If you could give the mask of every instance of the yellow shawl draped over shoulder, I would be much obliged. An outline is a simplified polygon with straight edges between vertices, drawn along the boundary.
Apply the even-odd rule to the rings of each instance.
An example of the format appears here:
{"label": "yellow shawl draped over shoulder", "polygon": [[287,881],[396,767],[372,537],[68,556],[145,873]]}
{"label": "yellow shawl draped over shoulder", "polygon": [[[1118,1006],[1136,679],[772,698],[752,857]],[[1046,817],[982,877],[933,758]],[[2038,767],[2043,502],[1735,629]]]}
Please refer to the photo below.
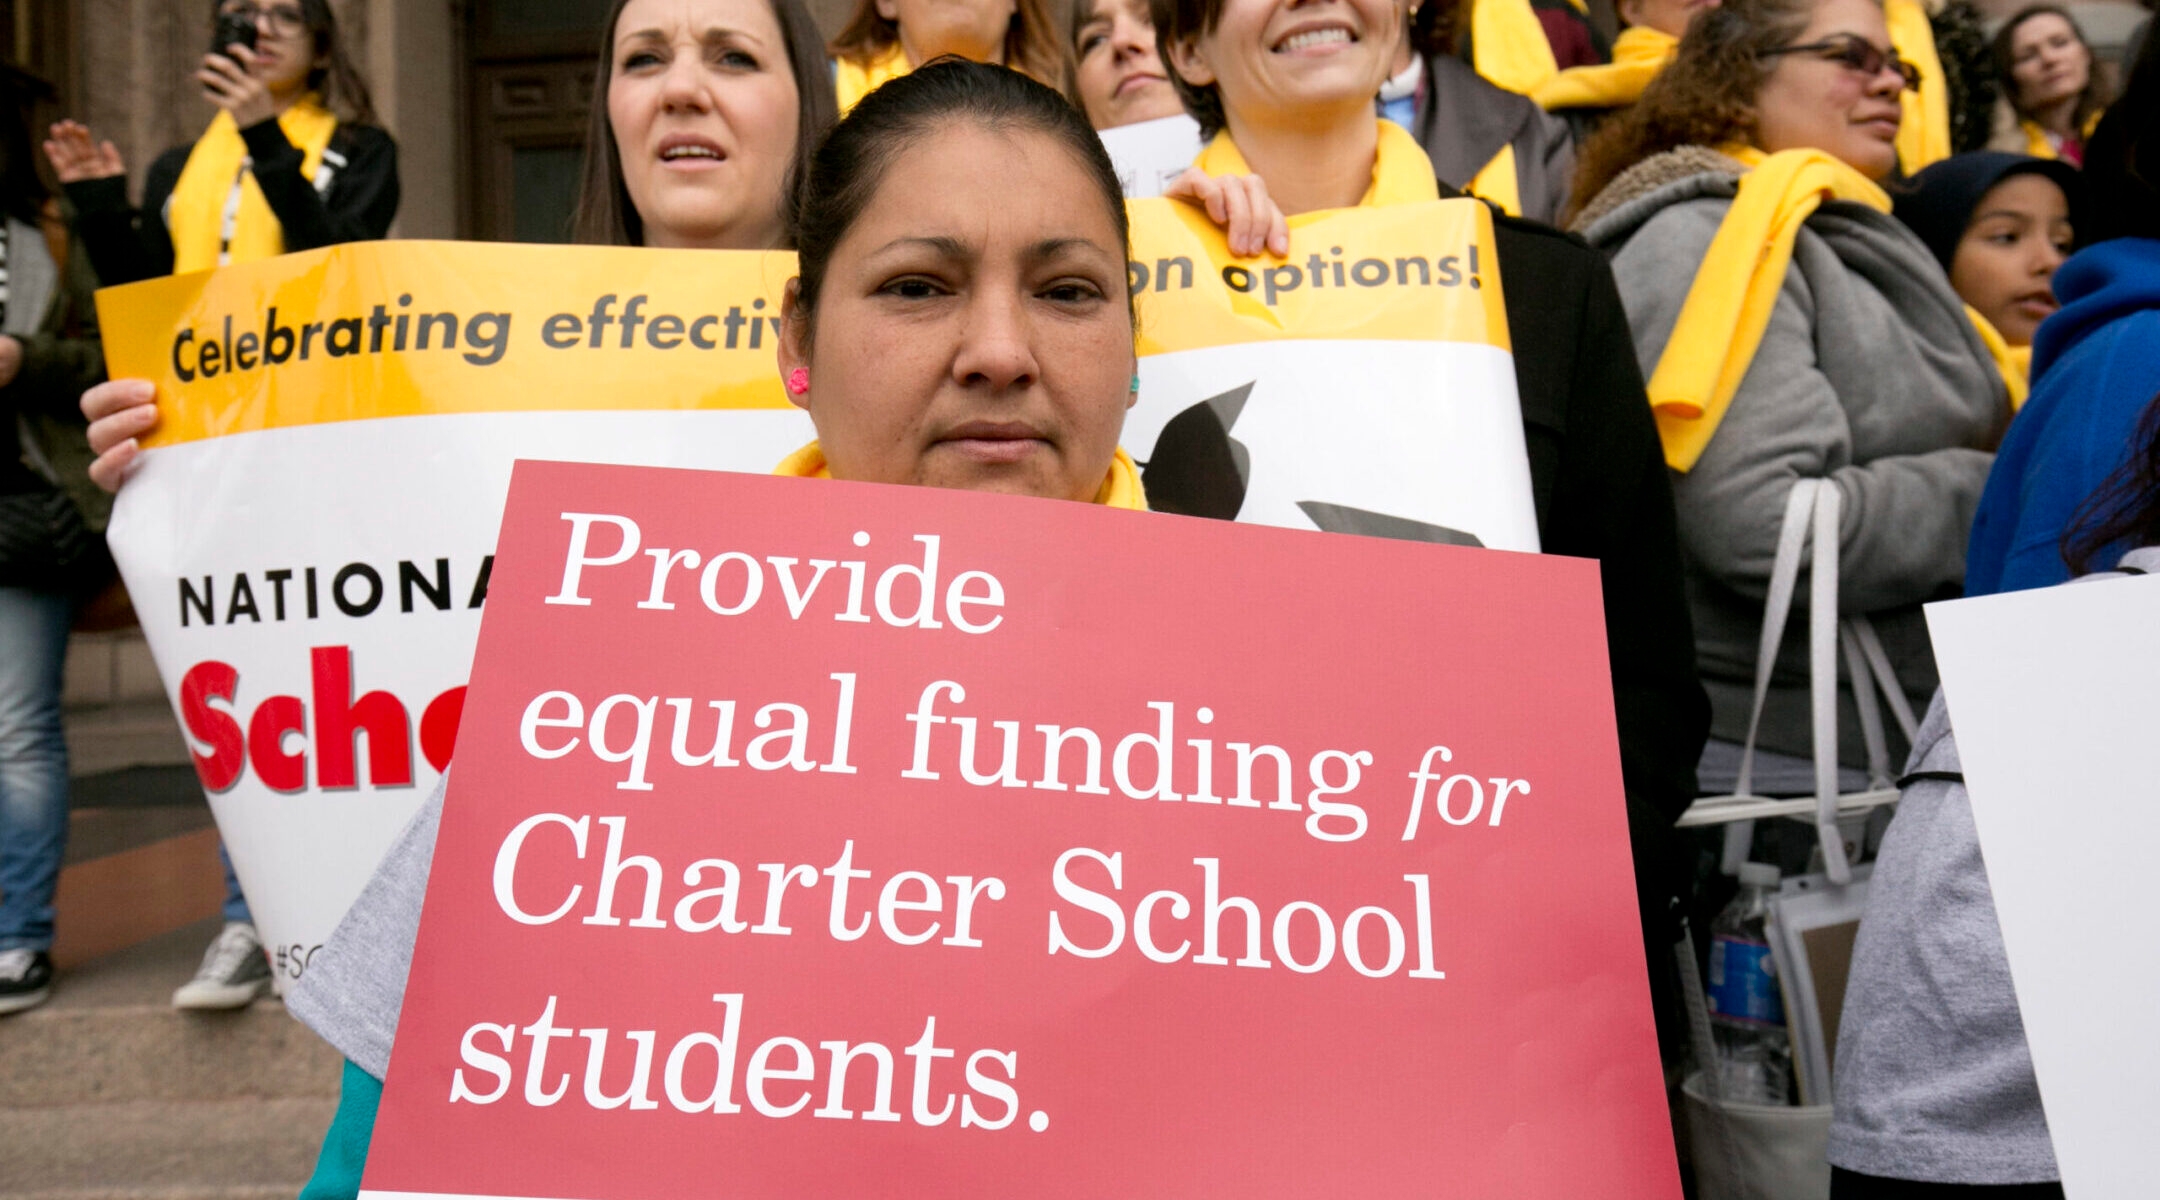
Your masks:
{"label": "yellow shawl draped over shoulder", "polygon": [[[285,251],[282,228],[248,166],[247,146],[230,114],[221,110],[193,147],[172,192],[167,224],[175,253],[175,272],[182,273],[276,257]],[[289,141],[303,153],[303,175],[315,179],[338,121],[311,93],[293,104],[276,120]]]}
{"label": "yellow shawl draped over shoulder", "polygon": [[844,116],[866,95],[880,85],[910,73],[912,67],[901,44],[897,41],[866,61],[844,56],[836,61],[835,80],[838,115]]}

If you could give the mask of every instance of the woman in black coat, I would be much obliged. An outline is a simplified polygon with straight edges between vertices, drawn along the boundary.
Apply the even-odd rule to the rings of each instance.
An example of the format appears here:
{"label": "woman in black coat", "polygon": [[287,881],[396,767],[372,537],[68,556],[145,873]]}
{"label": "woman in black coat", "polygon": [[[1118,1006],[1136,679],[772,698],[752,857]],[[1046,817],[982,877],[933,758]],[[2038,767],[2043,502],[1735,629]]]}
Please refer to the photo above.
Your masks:
{"label": "woman in black coat", "polygon": [[[1684,889],[1675,821],[1696,796],[1695,768],[1708,729],[1708,704],[1698,679],[1668,475],[1618,291],[1604,258],[1578,239],[1543,225],[1494,213],[1493,222],[1542,552],[1596,559],[1600,567],[1629,825],[1654,993],[1667,993],[1674,899]],[[1337,54],[1367,58],[1369,80],[1349,70],[1305,71],[1291,55],[1269,54],[1263,37],[1237,37],[1233,31],[1277,21],[1276,0],[1154,0],[1154,20],[1173,83],[1206,135],[1230,138],[1286,214],[1358,204],[1390,154],[1400,171],[1403,147],[1375,117],[1371,98],[1388,72],[1402,21],[1400,6],[1356,0],[1342,6],[1342,19],[1363,25]],[[1677,1045],[1670,1029],[1660,1029],[1669,1052]],[[1298,167],[1269,175],[1274,162]],[[1461,194],[1442,183],[1441,196]],[[1661,1017],[1677,1008],[1660,1002]]]}

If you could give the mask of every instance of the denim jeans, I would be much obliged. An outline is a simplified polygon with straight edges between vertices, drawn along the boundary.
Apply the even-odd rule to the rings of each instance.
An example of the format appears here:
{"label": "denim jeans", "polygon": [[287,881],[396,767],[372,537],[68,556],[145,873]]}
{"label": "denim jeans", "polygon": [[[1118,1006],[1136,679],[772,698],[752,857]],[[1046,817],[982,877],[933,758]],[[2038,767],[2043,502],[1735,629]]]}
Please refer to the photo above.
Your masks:
{"label": "denim jeans", "polygon": [[61,719],[62,668],[71,619],[71,600],[62,594],[0,586],[0,949],[50,949],[54,925],[53,901],[68,830],[68,764]]}
{"label": "denim jeans", "polygon": [[226,896],[222,906],[222,918],[228,922],[252,923],[251,911],[225,847],[221,840],[218,849],[226,887]]}

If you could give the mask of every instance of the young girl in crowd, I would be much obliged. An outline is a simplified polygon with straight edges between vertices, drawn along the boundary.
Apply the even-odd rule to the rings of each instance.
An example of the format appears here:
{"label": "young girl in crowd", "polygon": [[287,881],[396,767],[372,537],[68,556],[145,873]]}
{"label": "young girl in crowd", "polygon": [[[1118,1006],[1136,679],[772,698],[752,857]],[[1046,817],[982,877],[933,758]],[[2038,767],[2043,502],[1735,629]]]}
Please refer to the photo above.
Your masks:
{"label": "young girl in crowd", "polygon": [[1526,96],[1491,83],[1457,54],[1456,10],[1445,0],[1432,0],[1414,7],[1407,21],[1407,33],[1390,57],[1390,74],[1383,86],[1382,114],[1411,131],[1425,151],[1442,184],[1484,198],[1508,214],[1550,224],[1557,223],[1565,203],[1574,162],[1572,135],[1564,122],[1548,115]]}
{"label": "young girl in crowd", "polygon": [[2109,103],[2110,91],[2083,33],[2067,10],[2054,4],[2036,4],[2020,10],[1999,28],[1992,45],[1994,64],[2006,94],[2008,117],[1990,144],[1992,148],[2081,163],[2086,142]]}
{"label": "young girl in crowd", "polygon": [[[45,150],[78,213],[78,228],[101,281],[108,286],[387,235],[399,201],[395,142],[375,121],[366,86],[348,58],[327,0],[221,0],[214,9],[221,38],[233,21],[253,25],[253,46],[232,41],[204,56],[195,77],[219,112],[198,140],[162,153],[148,168],[142,207],[128,205],[124,165],[115,147],[72,120],[54,126]],[[243,892],[221,845],[226,881],[225,926],[207,950],[196,976],[172,996],[176,1007],[220,1009],[244,1006],[271,989],[269,969]],[[114,403],[149,405],[150,385],[134,380],[103,393]],[[109,491],[133,444],[116,460],[104,455],[91,473]],[[94,420],[110,408],[91,409],[95,388],[84,396],[84,414]],[[132,418],[145,431],[154,409]]]}
{"label": "young girl in crowd", "polygon": [[2077,170],[2060,161],[1984,151],[1955,156],[1932,165],[1893,193],[1893,214],[1920,237],[1948,275],[1953,288],[1983,322],[1983,337],[1997,337],[2007,348],[2006,380],[2015,405],[2024,403],[2032,342],[2037,327],[2059,307],[2052,289],[2053,276],[2072,249],[2074,228],[2072,197],[2081,194]]}
{"label": "young girl in crowd", "polygon": [[870,90],[943,55],[1011,67],[1055,89],[1066,89],[1069,65],[1047,0],[859,0],[852,18],[831,44],[840,113],[845,114]]}
{"label": "young girl in crowd", "polygon": [[2056,548],[2081,503],[2122,461],[2145,398],[2160,391],[2160,192],[2147,167],[2160,147],[2160,39],[2147,38],[2123,96],[2095,131],[2082,175],[2086,195],[2079,214],[2080,249],[2055,276],[2054,287],[2063,308],[2042,324],[2033,348],[2034,388],[2005,438],[1974,523],[1965,590],[1975,595],[2047,585],[2067,579],[2067,568]]}
{"label": "young girl in crowd", "polygon": [[55,126],[46,150],[79,215],[79,227],[104,284],[111,285],[387,235],[399,201],[395,143],[375,122],[367,88],[348,57],[327,0],[222,0],[215,15],[253,22],[255,45],[228,44],[205,56],[195,77],[219,112],[200,139],[162,153],[148,168],[141,208],[127,204],[125,168],[111,142],[97,143],[86,128],[72,120]]}
{"label": "young girl in crowd", "polygon": [[1146,0],[1075,0],[1071,43],[1075,61],[1073,98],[1098,130],[1183,114],[1182,107],[1157,50],[1156,34]]}
{"label": "young girl in crowd", "polygon": [[[1125,209],[1117,179],[1094,132],[1061,95],[1015,73],[959,60],[931,64],[863,101],[815,153],[792,224],[801,264],[785,301],[779,363],[792,397],[813,419],[819,438],[781,463],[779,474],[998,492],[1143,509],[1145,504],[1132,460],[1117,446],[1136,368]],[[404,990],[442,805],[441,785],[386,857],[292,998],[293,1012],[349,1057],[340,1107],[304,1200],[356,1195]]]}
{"label": "young girl in crowd", "polygon": [[[1698,664],[1715,714],[1700,781],[1708,793],[1735,786],[1741,741],[1748,731],[1765,595],[1788,494],[1800,479],[1828,479],[1842,494],[1840,614],[1869,613],[1916,708],[1933,692],[1936,678],[1919,604],[1954,593],[1963,573],[1965,535],[2009,407],[2005,384],[1979,331],[1927,248],[1892,217],[1879,181],[1896,169],[1899,98],[1912,72],[1893,52],[1878,0],[1731,0],[1692,24],[1671,66],[1588,144],[1578,192],[1588,201],[1579,221],[1591,243],[1611,255],[1670,466],[1690,584]],[[1813,793],[1812,725],[1804,639],[1787,638],[1761,721],[1754,790],[1767,795]],[[1842,763],[1865,762],[1850,690],[1841,690]]]}
{"label": "young girl in crowd", "polygon": [[[1694,670],[1668,482],[1610,271],[1599,256],[1547,227],[1495,215],[1495,256],[1503,290],[1542,549],[1599,561],[1636,873],[1655,963],[1665,961],[1668,897],[1674,894],[1672,822],[1691,800],[1706,711]],[[1214,176],[1255,172],[1285,213],[1432,200],[1442,195],[1431,161],[1409,132],[1374,115],[1373,97],[1393,60],[1406,10],[1388,0],[1348,0],[1318,13],[1294,0],[1156,0],[1154,22],[1186,107],[1212,139],[1196,166]],[[1317,29],[1334,36],[1299,53],[1278,53],[1286,41]]]}

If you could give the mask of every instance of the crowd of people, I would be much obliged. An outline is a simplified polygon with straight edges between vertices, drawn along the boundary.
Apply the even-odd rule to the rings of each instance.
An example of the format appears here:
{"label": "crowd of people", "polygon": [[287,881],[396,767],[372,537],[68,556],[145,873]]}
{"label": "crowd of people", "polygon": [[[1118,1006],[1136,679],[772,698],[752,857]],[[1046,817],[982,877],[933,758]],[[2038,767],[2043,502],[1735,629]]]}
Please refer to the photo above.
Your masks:
{"label": "crowd of people", "polygon": [[[1911,1184],[2050,1189],[2055,1168],[1961,786],[1920,605],[2139,565],[2160,528],[2160,184],[2145,172],[2160,131],[2160,70],[2144,37],[2116,90],[2066,9],[2036,4],[1986,36],[1962,0],[1622,0],[1611,43],[1571,0],[1084,0],[1060,26],[1043,0],[865,0],[828,45],[799,0],[616,0],[605,24],[575,237],[592,245],[796,251],[776,367],[819,434],[781,472],[1146,506],[1118,433],[1137,386],[1125,202],[1097,131],[1150,120],[1192,120],[1204,149],[1168,193],[1207,211],[1239,254],[1285,253],[1290,219],[1309,212],[1474,196],[1491,207],[1541,548],[1599,562],[1640,911],[1668,1058],[1680,1042],[1667,962],[1676,917],[1723,902],[1720,855],[1674,830],[1679,814],[1703,794],[1813,795],[1817,787],[1806,651],[1788,646],[1759,689],[1767,596],[1794,485],[1816,480],[1839,495],[1837,615],[1867,619],[1902,700],[1928,714],[1907,751],[1922,774],[1883,841],[1840,1034],[1833,1195],[1903,1195]],[[53,126],[42,151],[64,194],[47,194],[22,119],[6,137],[0,383],[15,447],[0,472],[0,1013],[30,1007],[51,990],[52,896],[66,824],[58,680],[72,606],[111,578],[96,535],[104,492],[121,488],[160,412],[149,381],[103,379],[91,288],[386,235],[397,208],[396,150],[342,50],[326,0],[223,0],[212,16],[239,35],[204,57],[196,79],[219,113],[201,138],[157,157],[134,204],[119,154],[76,122]],[[308,1196],[355,1195],[403,992],[442,797],[438,787],[290,1001],[348,1059],[343,1100]],[[246,1004],[268,986],[262,952],[230,868],[226,926],[176,1005]],[[1858,689],[1842,682],[1837,760],[1846,791],[1869,785]],[[987,450],[973,431],[992,415],[1026,435]],[[1765,828],[1752,849],[1774,858],[1795,852]]]}

